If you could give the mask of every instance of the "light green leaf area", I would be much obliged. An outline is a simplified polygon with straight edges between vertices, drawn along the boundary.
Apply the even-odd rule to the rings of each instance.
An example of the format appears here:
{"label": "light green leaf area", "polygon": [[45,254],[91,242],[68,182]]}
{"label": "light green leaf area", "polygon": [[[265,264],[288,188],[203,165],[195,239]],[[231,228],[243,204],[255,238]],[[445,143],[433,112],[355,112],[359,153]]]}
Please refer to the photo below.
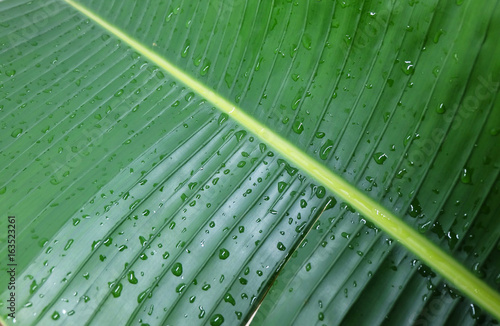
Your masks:
{"label": "light green leaf area", "polygon": [[[386,325],[497,324],[500,286],[500,195],[500,100],[497,95],[500,84],[500,8],[495,1],[410,1],[404,2],[338,1],[43,1],[7,0],[0,2],[0,158],[1,253],[8,258],[7,215],[16,215],[16,319],[9,316],[8,265],[1,264],[0,311],[7,325],[198,325],[235,325],[250,322],[256,325]],[[401,220],[423,240],[401,229],[382,231],[376,217],[364,213],[364,202],[396,225]],[[337,175],[347,182],[349,194],[328,185]],[[235,112],[224,112],[225,105],[235,105]]]}

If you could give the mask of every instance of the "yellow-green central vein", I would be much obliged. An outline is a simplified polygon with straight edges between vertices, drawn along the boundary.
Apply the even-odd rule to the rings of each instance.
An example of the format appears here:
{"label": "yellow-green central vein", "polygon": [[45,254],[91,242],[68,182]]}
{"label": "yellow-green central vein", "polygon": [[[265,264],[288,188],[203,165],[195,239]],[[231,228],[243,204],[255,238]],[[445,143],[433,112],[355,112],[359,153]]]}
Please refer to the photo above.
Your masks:
{"label": "yellow-green central vein", "polygon": [[361,214],[370,220],[420,258],[433,269],[439,273],[463,293],[496,318],[500,320],[500,295],[453,258],[425,237],[409,226],[388,210],[334,173],[317,161],[246,113],[240,108],[236,106],[165,59],[85,7],[71,0],[64,1],[127,44],[132,48],[210,102],[223,112],[229,115],[242,126],[260,138],[284,156],[289,161],[308,174],[351,205]]}

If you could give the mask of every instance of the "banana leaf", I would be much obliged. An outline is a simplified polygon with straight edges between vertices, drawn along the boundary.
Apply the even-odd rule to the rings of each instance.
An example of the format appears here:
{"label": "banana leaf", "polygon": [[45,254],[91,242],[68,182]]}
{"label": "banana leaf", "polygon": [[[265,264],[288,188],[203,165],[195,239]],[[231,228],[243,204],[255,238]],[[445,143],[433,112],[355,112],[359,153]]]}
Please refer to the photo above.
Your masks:
{"label": "banana leaf", "polygon": [[0,318],[4,325],[241,325],[380,325],[455,325],[498,324],[500,313],[500,224],[496,219],[500,212],[500,58],[500,7],[497,1],[292,1],[183,1],[4,0],[0,2],[0,153],[1,263]]}

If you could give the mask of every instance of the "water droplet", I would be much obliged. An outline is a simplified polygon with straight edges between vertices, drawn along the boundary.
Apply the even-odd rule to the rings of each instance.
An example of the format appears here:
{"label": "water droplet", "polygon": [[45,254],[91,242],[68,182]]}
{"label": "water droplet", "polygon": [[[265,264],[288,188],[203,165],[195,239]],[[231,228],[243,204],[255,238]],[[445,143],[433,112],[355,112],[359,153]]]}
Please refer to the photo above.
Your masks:
{"label": "water droplet", "polygon": [[224,113],[223,113],[219,116],[218,123],[220,125],[221,125],[226,121],[227,121],[229,117],[228,114]]}
{"label": "water droplet", "polygon": [[242,130],[241,130],[237,132],[236,131],[235,136],[238,142],[242,140],[243,138],[247,133],[246,131]]}
{"label": "water droplet", "polygon": [[182,272],[183,272],[183,268],[181,263],[178,262],[174,264],[171,270],[173,274],[173,275],[177,276],[181,276]]}
{"label": "water droplet", "polygon": [[476,305],[471,303],[470,306],[469,313],[470,311],[470,316],[474,319],[478,320],[480,317],[481,313],[481,309],[477,306]]}
{"label": "water droplet", "polygon": [[386,161],[387,157],[387,155],[385,153],[381,152],[376,152],[378,153],[374,153],[373,156],[372,156],[376,163],[380,165],[384,163]]}
{"label": "water droplet", "polygon": [[56,311],[55,310],[51,317],[53,320],[58,320],[60,318],[60,314]]}
{"label": "water droplet", "polygon": [[218,326],[222,325],[224,321],[224,317],[220,314],[216,314],[212,316],[210,320],[210,325],[213,326]]}
{"label": "water droplet", "polygon": [[231,294],[230,293],[226,293],[226,295],[224,297],[224,301],[231,304],[231,305],[235,306],[235,300]]}
{"label": "water droplet", "polygon": [[180,283],[176,288],[176,292],[178,293],[182,293],[185,288],[186,288],[186,284],[184,283]]}
{"label": "water droplet", "polygon": [[138,303],[142,303],[147,296],[148,294],[149,289],[147,289],[143,291],[139,294],[137,299]]}
{"label": "water droplet", "polygon": [[307,224],[307,222],[302,222],[302,223],[296,226],[295,231],[298,233],[302,232],[306,226]]}
{"label": "water droplet", "polygon": [[280,181],[278,184],[278,192],[281,193],[284,191],[287,185],[287,183],[285,182]]}
{"label": "water droplet", "polygon": [[16,70],[8,70],[4,73],[9,77],[11,77],[15,75],[16,74]]}
{"label": "water droplet", "polygon": [[293,98],[291,106],[292,110],[296,110],[298,107],[302,99],[302,92],[303,90],[301,89],[294,99]]}
{"label": "water droplet", "polygon": [[471,184],[472,180],[471,181],[472,175],[472,170],[467,168],[464,168],[462,172],[461,178],[461,182],[465,184]]}
{"label": "water droplet", "polygon": [[23,130],[24,129],[19,128],[15,129],[14,131],[12,131],[11,135],[13,138],[17,138],[18,137],[22,134]]}
{"label": "water droplet", "polygon": [[219,258],[222,260],[224,260],[228,258],[230,254],[230,253],[227,249],[223,248],[221,250],[220,248],[219,254]]}
{"label": "water droplet", "polygon": [[458,242],[459,240],[459,235],[454,232],[450,230],[449,232],[448,230],[447,236],[448,240],[448,244],[449,248],[453,250]]}
{"label": "water droplet", "polygon": [[38,287],[38,285],[36,281],[37,280],[33,280],[30,286],[29,293],[32,294],[35,292]]}
{"label": "water droplet", "polygon": [[422,212],[422,208],[418,199],[415,197],[412,201],[408,209],[408,214],[412,217],[416,218],[417,217],[423,217]]}
{"label": "water droplet", "polygon": [[406,75],[410,75],[414,73],[415,68],[412,62],[410,61],[404,61],[402,65],[402,70]]}
{"label": "water droplet", "polygon": [[434,43],[438,43],[441,35],[445,34],[445,31],[442,29],[440,29],[435,35],[433,41]]}
{"label": "water droplet", "polygon": [[120,283],[118,283],[114,288],[111,293],[112,293],[113,297],[117,298],[118,297],[120,296],[123,288],[123,285]]}
{"label": "water droplet", "polygon": [[325,188],[322,186],[320,186],[317,188],[316,195],[319,198],[323,198],[325,196],[326,192]]}
{"label": "water droplet", "polygon": [[72,239],[68,240],[68,241],[65,246],[64,249],[66,251],[69,249],[74,241],[75,240]]}
{"label": "water droplet", "polygon": [[184,44],[183,49],[181,53],[181,56],[184,58],[188,55],[190,47],[190,43],[189,39],[186,39]]}
{"label": "water droplet", "polygon": [[319,154],[320,158],[324,160],[325,160],[328,158],[329,154],[333,147],[333,143],[334,144],[332,140],[328,139],[321,147]]}
{"label": "water droplet", "polygon": [[295,133],[300,134],[303,132],[304,128],[303,123],[300,121],[296,120],[293,125],[292,128],[292,129]]}
{"label": "water droplet", "polygon": [[287,250],[286,249],[285,245],[281,242],[278,242],[277,246],[278,250],[283,251]]}
{"label": "water droplet", "polygon": [[137,284],[138,282],[138,280],[135,275],[134,271],[129,271],[127,275],[127,277],[128,281],[132,284]]}
{"label": "water droplet", "polygon": [[198,314],[198,318],[201,319],[205,316],[205,311],[202,306],[199,306],[200,313]]}
{"label": "water droplet", "polygon": [[208,72],[210,68],[211,64],[211,62],[209,60],[205,59],[203,64],[200,70],[200,74],[201,76],[205,76]]}
{"label": "water droplet", "polygon": [[302,38],[302,45],[308,50],[310,50],[312,47],[312,43],[311,38],[308,34],[304,34]]}
{"label": "water droplet", "polygon": [[261,66],[262,61],[264,57],[261,56],[258,60],[257,65],[256,63],[255,71],[259,71]]}

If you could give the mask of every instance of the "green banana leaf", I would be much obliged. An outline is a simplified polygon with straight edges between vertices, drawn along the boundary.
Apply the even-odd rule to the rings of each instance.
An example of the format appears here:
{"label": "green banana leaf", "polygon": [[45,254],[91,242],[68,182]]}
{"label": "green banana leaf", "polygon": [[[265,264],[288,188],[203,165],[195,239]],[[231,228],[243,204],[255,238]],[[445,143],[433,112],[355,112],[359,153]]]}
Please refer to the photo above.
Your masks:
{"label": "green banana leaf", "polygon": [[453,325],[498,324],[500,313],[500,224],[496,219],[500,212],[500,45],[500,7],[497,1],[292,1],[191,1],[1,0],[0,4],[0,158],[1,258],[0,319],[4,325],[241,325],[338,325]]}

